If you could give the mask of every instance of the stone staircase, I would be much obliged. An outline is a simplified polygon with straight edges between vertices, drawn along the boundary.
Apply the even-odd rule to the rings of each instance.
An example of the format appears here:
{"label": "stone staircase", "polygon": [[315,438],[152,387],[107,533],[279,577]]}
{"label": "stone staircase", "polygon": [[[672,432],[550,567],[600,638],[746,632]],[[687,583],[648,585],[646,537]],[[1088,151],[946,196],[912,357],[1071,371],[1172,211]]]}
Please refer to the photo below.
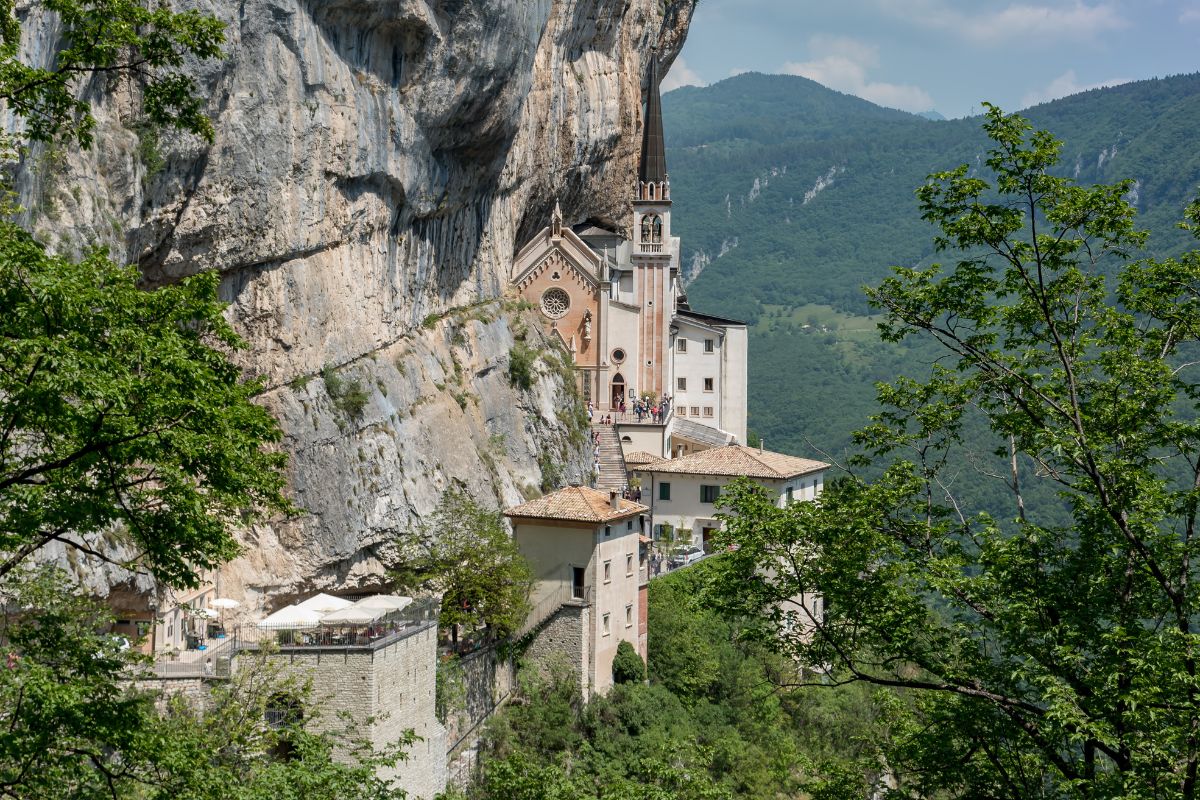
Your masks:
{"label": "stone staircase", "polygon": [[595,486],[600,490],[614,490],[621,491],[625,489],[628,478],[620,441],[614,425],[593,425],[591,429],[599,434],[600,474]]}

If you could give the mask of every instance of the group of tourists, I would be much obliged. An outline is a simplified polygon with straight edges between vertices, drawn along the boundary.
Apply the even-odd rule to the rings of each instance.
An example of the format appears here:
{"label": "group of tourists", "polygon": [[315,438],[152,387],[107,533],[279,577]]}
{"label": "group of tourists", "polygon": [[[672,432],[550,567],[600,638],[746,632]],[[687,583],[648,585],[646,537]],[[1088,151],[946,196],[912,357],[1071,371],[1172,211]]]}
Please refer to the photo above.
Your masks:
{"label": "group of tourists", "polygon": [[[633,412],[639,423],[648,416],[655,424],[664,422],[669,413],[671,398],[665,394],[656,401],[649,399],[639,399],[634,402]],[[625,410],[623,402],[621,411]]]}
{"label": "group of tourists", "polygon": [[[648,418],[654,423],[659,424],[665,421],[669,413],[671,405],[671,397],[664,394],[657,401],[652,398],[638,399],[633,402],[632,411],[639,423]],[[604,425],[613,425],[612,414],[601,415],[596,421],[596,409],[592,401],[587,402],[587,414],[589,422]],[[628,413],[627,404],[622,398],[614,409],[622,414]]]}

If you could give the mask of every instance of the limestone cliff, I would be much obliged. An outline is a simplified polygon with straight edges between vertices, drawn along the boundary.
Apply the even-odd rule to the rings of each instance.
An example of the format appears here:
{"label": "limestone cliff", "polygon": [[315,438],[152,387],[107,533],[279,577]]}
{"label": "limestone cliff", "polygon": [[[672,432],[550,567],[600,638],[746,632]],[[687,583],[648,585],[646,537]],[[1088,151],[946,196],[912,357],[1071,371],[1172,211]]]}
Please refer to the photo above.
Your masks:
{"label": "limestone cliff", "polygon": [[[216,130],[213,145],[147,128],[134,114],[129,85],[93,85],[100,123],[95,147],[86,154],[37,149],[22,166],[18,185],[32,224],[61,250],[99,241],[141,266],[150,284],[209,269],[220,270],[231,317],[251,345],[244,365],[270,384],[264,399],[285,427],[295,499],[308,513],[248,531],[246,554],[223,572],[225,594],[270,595],[371,581],[379,574],[392,535],[432,509],[443,489],[456,483],[497,504],[512,504],[554,472],[565,478],[584,476],[588,459],[568,423],[570,405],[554,358],[540,362],[532,389],[514,388],[507,367],[515,329],[536,343],[539,328],[501,300],[514,250],[545,221],[557,198],[567,217],[603,216],[626,222],[635,169],[645,66],[654,45],[668,64],[683,43],[694,0],[177,0],[227,21],[227,59],[201,68]],[[52,19],[29,17],[25,52],[49,59],[56,34]],[[347,380],[367,393],[361,410],[343,396]]]}

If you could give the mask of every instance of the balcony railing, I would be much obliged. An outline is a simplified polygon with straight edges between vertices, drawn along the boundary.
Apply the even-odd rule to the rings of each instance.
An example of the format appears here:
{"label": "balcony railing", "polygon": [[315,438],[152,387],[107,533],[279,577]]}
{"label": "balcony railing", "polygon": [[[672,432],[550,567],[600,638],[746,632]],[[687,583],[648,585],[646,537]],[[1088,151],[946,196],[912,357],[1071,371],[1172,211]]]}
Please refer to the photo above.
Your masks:
{"label": "balcony railing", "polygon": [[663,243],[640,243],[638,249],[639,252],[645,254],[662,254],[665,252]]}
{"label": "balcony railing", "polygon": [[567,582],[563,582],[549,594],[537,603],[530,611],[526,618],[525,622],[515,633],[513,638],[518,640],[524,637],[544,623],[562,607],[568,605],[590,605],[592,601],[592,587],[579,587]]}

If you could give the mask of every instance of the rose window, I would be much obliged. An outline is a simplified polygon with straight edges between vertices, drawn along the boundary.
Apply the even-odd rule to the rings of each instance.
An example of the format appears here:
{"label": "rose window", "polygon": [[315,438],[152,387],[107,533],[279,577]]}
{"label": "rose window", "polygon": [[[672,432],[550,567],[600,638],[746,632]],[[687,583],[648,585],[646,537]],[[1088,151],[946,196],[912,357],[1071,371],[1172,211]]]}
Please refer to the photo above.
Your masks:
{"label": "rose window", "polygon": [[558,288],[551,288],[542,295],[541,306],[543,313],[548,317],[552,319],[557,319],[563,317],[569,308],[570,304],[570,298],[565,290]]}

